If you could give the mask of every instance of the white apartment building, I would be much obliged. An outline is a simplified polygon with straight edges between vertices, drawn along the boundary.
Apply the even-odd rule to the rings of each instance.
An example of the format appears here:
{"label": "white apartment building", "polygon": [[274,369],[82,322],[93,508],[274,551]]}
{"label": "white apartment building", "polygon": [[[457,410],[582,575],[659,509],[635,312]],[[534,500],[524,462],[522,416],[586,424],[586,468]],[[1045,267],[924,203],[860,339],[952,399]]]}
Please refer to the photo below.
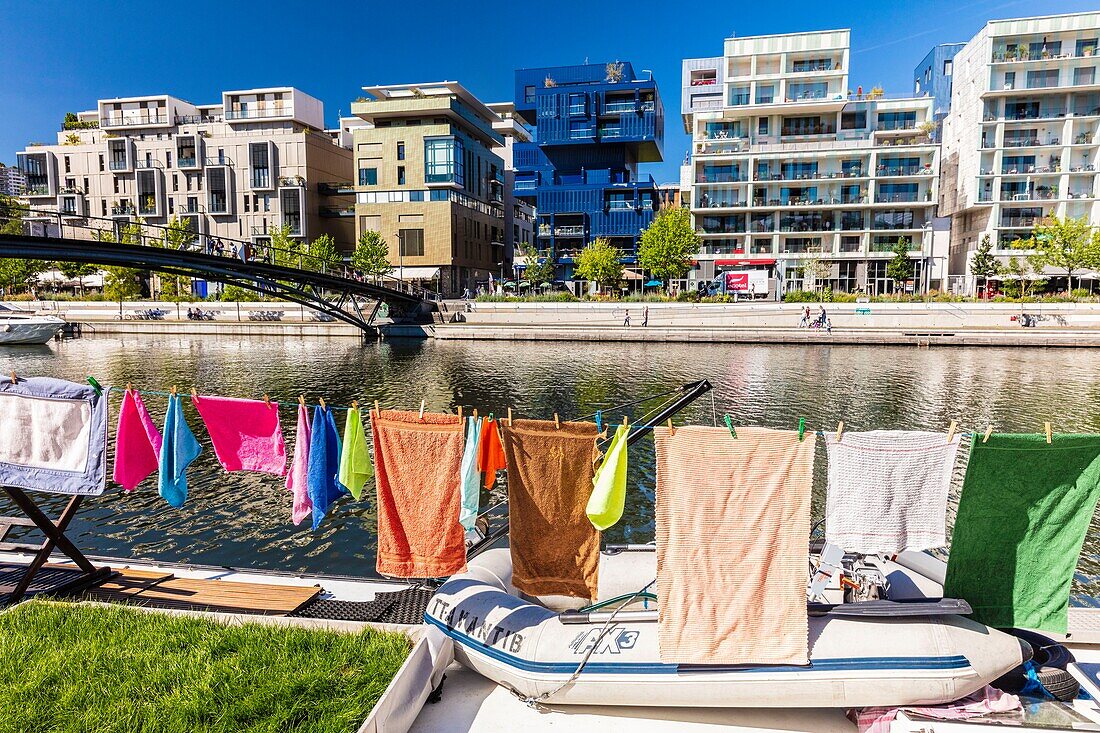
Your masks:
{"label": "white apartment building", "polygon": [[504,190],[503,194],[505,246],[504,250],[506,259],[504,276],[510,277],[514,274],[513,269],[515,260],[533,241],[535,211],[534,207],[514,196],[515,171],[513,164],[513,150],[515,142],[531,142],[531,136],[527,129],[515,116],[515,106],[513,102],[487,103],[488,109],[497,114],[500,120],[493,120],[493,129],[504,137],[505,147],[497,151],[504,163]]}
{"label": "white apartment building", "polygon": [[[77,114],[77,121],[64,122],[54,145],[33,144],[17,154],[18,166],[26,177],[26,198],[33,209],[59,213],[64,220],[107,229],[137,220],[164,227],[175,217],[186,222],[199,237],[220,237],[265,242],[276,227],[289,225],[293,237],[309,241],[323,234],[333,235],[339,248],[348,252],[354,245],[354,213],[351,205],[352,153],[335,135],[325,132],[322,102],[296,89],[285,87],[223,92],[218,103],[198,105],[167,95],[98,100],[97,109]],[[89,231],[73,228],[65,236],[91,235]]]}
{"label": "white apartment building", "polygon": [[1100,120],[1100,80],[1097,75],[1100,12],[991,21],[954,57],[954,85],[950,111],[943,125],[944,180],[941,212],[952,216],[951,272],[968,276],[956,286],[966,290],[974,285],[968,271],[971,254],[987,234],[1001,260],[1025,253],[1022,242],[1031,236],[1035,223],[1047,216],[1087,217],[1093,225],[1100,224],[1100,210],[1097,206],[1098,124]]}
{"label": "white apartment building", "polygon": [[917,267],[915,287],[939,286],[945,257],[933,252],[933,217],[938,196],[939,152],[925,125],[934,115],[930,97],[894,99],[849,82],[849,30],[826,31],[725,39],[724,56],[684,60],[682,76],[682,117],[692,141],[690,159],[682,169],[681,189],[704,244],[691,278],[700,282],[728,270],[767,269],[775,292],[828,285],[836,290],[881,293],[894,289],[885,269],[899,238],[907,242]]}
{"label": "white apartment building", "polygon": [[22,171],[17,167],[0,164],[0,195],[19,197],[23,196],[25,192],[25,177]]}

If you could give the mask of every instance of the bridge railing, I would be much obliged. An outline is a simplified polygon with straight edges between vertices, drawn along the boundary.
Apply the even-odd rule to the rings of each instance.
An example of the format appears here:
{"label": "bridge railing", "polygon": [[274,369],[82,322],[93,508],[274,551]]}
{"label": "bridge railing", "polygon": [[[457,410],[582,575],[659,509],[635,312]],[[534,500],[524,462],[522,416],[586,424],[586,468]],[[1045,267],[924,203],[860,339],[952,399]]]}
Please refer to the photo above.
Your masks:
{"label": "bridge railing", "polygon": [[124,244],[178,249],[218,256],[305,270],[357,281],[368,282],[426,299],[434,299],[436,294],[388,274],[368,276],[357,271],[348,262],[328,260],[305,251],[306,241],[301,242],[302,248],[276,247],[267,242],[194,232],[186,224],[187,218],[177,219],[186,225],[182,228],[150,223],[134,215],[113,218],[61,212],[19,204],[1,203],[0,208],[0,225],[14,219],[44,222],[57,228],[44,227],[43,235],[64,238],[68,235],[92,241],[109,241]]}

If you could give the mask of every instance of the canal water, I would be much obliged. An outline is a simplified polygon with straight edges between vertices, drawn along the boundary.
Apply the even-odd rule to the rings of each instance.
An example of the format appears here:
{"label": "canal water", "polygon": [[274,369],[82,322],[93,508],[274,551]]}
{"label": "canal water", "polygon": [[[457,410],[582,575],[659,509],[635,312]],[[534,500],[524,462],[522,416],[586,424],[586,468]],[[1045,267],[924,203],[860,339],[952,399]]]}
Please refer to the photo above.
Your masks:
{"label": "canal water", "polygon": [[[653,398],[627,411],[635,419],[666,400],[658,395],[687,382],[708,378],[715,389],[686,410],[676,422],[719,424],[728,412],[736,423],[794,429],[802,416],[810,429],[834,429],[841,419],[849,430],[885,428],[945,430],[953,418],[965,429],[1040,433],[1048,419],[1056,432],[1100,432],[1100,373],[1091,351],[1067,349],[941,348],[772,345],[598,344],[591,343],[394,341],[363,346],[353,339],[241,339],[233,337],[92,337],[42,346],[0,349],[0,372],[81,380],[92,374],[104,385],[133,383],[138,389],[197,388],[201,393],[260,398],[265,392],[289,405],[301,394],[339,406],[359,402],[415,410],[424,399],[429,410],[452,411],[459,405],[501,415],[511,406],[514,416],[565,419],[648,397]],[[221,471],[194,409],[187,406],[188,421],[206,448],[189,473],[190,497],[182,509],[171,508],[158,497],[154,479],[127,495],[111,483],[105,495],[87,501],[70,530],[89,553],[171,561],[373,576],[375,513],[368,489],[362,501],[342,500],[317,531],[290,522],[291,498],[278,477]],[[605,542],[645,542],[653,539],[653,443],[647,438],[631,449],[628,505],[623,521],[605,534]],[[1100,521],[1094,519],[1080,566],[1077,589],[1099,592]],[[819,444],[813,509],[815,521],[824,513],[824,449]],[[287,408],[281,416],[291,451],[295,411]],[[165,400],[151,395],[146,401],[158,422],[163,419]],[[621,423],[623,411],[610,411],[607,420]],[[958,467],[953,494],[956,498],[963,467]],[[119,400],[112,399],[112,434]]]}

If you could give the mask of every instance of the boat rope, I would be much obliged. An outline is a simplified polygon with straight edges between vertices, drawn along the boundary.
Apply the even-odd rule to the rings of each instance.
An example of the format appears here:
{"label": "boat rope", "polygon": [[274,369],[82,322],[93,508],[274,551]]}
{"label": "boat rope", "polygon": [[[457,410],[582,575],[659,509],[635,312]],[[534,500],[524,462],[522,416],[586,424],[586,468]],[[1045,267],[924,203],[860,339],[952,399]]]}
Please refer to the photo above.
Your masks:
{"label": "boat rope", "polygon": [[543,703],[573,683],[580,675],[602,640],[608,633],[618,613],[638,598],[646,594],[651,587],[656,583],[656,578],[641,589],[631,594],[611,613],[576,669],[569,678],[556,688],[536,696],[529,696],[525,695],[509,685],[506,685],[511,693],[527,706],[540,712],[547,712],[548,708]]}

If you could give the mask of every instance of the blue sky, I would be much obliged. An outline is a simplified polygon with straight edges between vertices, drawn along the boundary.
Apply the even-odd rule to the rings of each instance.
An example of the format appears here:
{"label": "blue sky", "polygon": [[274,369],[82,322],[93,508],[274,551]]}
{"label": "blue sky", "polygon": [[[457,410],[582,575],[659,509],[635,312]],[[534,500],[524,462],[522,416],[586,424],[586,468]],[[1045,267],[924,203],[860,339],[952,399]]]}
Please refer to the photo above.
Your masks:
{"label": "blue sky", "polygon": [[910,91],[912,70],[935,43],[968,40],[988,19],[1098,9],[1099,0],[787,0],[783,2],[669,1],[480,3],[468,0],[400,2],[344,2],[316,4],[300,0],[152,2],[68,2],[9,0],[0,4],[0,111],[0,162],[14,163],[15,153],[30,141],[53,141],[64,112],[91,109],[100,97],[169,93],[200,104],[217,101],[221,90],[291,84],[325,101],[327,123],[346,113],[363,85],[451,80],[460,81],[486,102],[511,98],[514,68],[622,60],[655,73],[667,111],[665,163],[649,167],[659,181],[675,181],[688,144],[679,117],[679,71],[682,58],[720,55],[724,37],[848,27],[852,29],[851,87],[882,85],[888,93]]}

